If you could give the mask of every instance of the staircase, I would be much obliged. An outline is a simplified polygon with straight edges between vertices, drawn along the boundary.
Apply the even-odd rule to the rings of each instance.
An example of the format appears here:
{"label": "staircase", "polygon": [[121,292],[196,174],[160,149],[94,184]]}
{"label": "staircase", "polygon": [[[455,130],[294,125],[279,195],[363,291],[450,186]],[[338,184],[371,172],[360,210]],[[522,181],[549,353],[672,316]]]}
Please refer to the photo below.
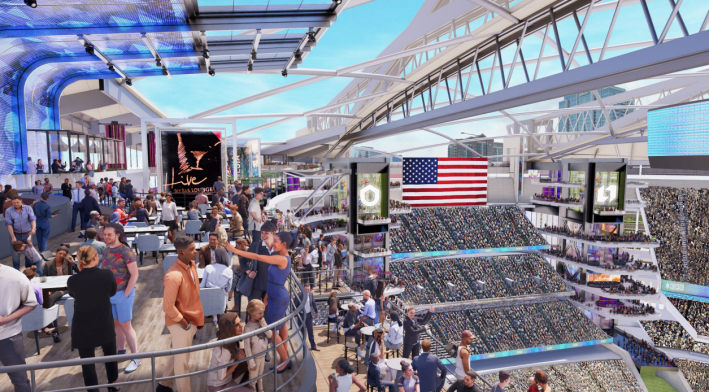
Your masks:
{"label": "staircase", "polygon": [[684,268],[684,273],[688,272],[689,264],[688,256],[687,239],[687,221],[685,211],[685,205],[683,200],[683,196],[684,190],[680,189],[678,197],[680,213],[680,230],[682,246],[682,260]]}

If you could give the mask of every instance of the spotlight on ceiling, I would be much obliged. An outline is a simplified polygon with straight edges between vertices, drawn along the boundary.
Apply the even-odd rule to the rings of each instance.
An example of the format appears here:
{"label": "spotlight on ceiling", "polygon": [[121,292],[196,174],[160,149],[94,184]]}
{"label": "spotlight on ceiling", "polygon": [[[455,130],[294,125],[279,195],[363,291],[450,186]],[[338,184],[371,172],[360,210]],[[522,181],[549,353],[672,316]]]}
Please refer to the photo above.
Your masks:
{"label": "spotlight on ceiling", "polygon": [[338,4],[338,5],[342,3],[342,0],[333,0],[333,3]]}
{"label": "spotlight on ceiling", "polygon": [[204,59],[208,59],[210,58],[209,53],[209,51],[207,50],[205,50],[202,52]]}
{"label": "spotlight on ceiling", "polygon": [[85,44],[85,51],[90,55],[94,55],[95,52],[94,49],[93,45],[87,44]]}
{"label": "spotlight on ceiling", "polygon": [[215,70],[210,67],[209,70],[208,74],[213,77],[213,75],[214,77],[216,73]]}
{"label": "spotlight on ceiling", "polygon": [[156,66],[158,67],[162,67],[161,59],[159,58],[157,58],[156,61]]}
{"label": "spotlight on ceiling", "polygon": [[308,35],[308,41],[311,42],[316,42],[316,37],[314,32],[309,32]]}
{"label": "spotlight on ceiling", "polygon": [[287,77],[288,75],[287,71],[285,69],[283,70],[282,70],[281,74],[283,77]]}
{"label": "spotlight on ceiling", "polygon": [[162,69],[162,73],[164,76],[168,76],[169,74],[167,68],[163,66]]}
{"label": "spotlight on ceiling", "polygon": [[253,64],[249,63],[247,66],[247,71],[252,72],[253,70]]}
{"label": "spotlight on ceiling", "polygon": [[125,84],[129,86],[132,86],[132,82],[130,78],[128,78],[125,80]]}
{"label": "spotlight on ceiling", "polygon": [[115,66],[114,68],[113,64],[109,64],[108,66],[108,70],[111,72],[115,72]]}
{"label": "spotlight on ceiling", "polygon": [[296,60],[302,60],[302,52],[298,50],[294,54]]}
{"label": "spotlight on ceiling", "polygon": [[24,0],[24,3],[28,6],[32,8],[36,8],[37,6],[37,1],[35,0]]}

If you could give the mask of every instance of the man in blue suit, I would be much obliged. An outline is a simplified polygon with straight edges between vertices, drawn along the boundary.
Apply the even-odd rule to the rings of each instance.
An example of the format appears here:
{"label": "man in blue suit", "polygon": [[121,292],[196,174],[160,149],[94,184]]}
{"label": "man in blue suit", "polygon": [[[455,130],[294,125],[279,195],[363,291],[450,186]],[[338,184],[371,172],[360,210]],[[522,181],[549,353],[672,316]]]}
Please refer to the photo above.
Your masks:
{"label": "man in blue suit", "polygon": [[[249,301],[256,299],[263,300],[266,292],[268,281],[268,270],[269,264],[255,260],[256,266],[256,271],[250,271],[247,262],[252,260],[240,257],[240,264],[243,259],[242,270],[254,279],[252,291],[248,298]],[[271,248],[276,230],[275,224],[267,222],[262,225],[259,237],[258,233],[254,235],[254,240],[247,251],[261,255],[271,255]]]}
{"label": "man in blue suit", "polygon": [[88,189],[84,191],[85,196],[81,203],[81,208],[83,212],[82,230],[86,230],[88,223],[91,219],[90,213],[93,211],[101,211],[100,206],[97,200],[92,196],[91,197],[91,193]]}
{"label": "man in blue suit", "polygon": [[[423,353],[413,359],[412,364],[414,370],[418,371],[418,375],[420,383],[420,392],[440,392],[444,384],[447,372],[447,370],[440,359],[435,355],[430,353],[431,345],[431,341],[426,339],[421,342]],[[440,376],[437,374],[440,369]]]}
{"label": "man in blue suit", "polygon": [[35,203],[32,207],[36,217],[36,237],[37,239],[39,252],[44,252],[46,250],[50,229],[50,219],[52,215],[51,208],[47,202],[50,194],[45,192],[40,195],[40,200]]}

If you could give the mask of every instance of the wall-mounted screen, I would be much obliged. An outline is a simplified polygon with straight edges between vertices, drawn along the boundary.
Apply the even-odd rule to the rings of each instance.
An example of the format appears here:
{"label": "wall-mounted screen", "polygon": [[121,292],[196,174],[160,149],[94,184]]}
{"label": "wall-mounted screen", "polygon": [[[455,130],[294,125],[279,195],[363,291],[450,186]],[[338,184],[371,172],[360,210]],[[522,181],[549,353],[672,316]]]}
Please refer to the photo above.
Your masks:
{"label": "wall-mounted screen", "polygon": [[162,157],[164,182],[170,192],[177,193],[183,193],[198,192],[203,187],[209,191],[213,190],[213,185],[216,181],[218,176],[222,176],[222,155],[221,134],[217,132],[171,131],[161,131],[162,143]]}
{"label": "wall-mounted screen", "polygon": [[706,170],[709,166],[709,100],[688,103],[650,110],[647,115],[648,131],[648,156],[651,168],[685,169]]}
{"label": "wall-mounted screen", "polygon": [[587,281],[588,283],[595,282],[620,282],[620,275],[598,274],[587,273]]}

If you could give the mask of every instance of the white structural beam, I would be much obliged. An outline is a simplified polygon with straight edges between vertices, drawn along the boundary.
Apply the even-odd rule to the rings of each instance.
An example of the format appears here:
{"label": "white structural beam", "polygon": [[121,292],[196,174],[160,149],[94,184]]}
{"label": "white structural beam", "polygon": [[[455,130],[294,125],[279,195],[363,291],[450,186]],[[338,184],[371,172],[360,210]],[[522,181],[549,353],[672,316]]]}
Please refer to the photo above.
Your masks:
{"label": "white structural beam", "polygon": [[521,21],[515,17],[505,9],[495,4],[488,0],[468,0],[468,1],[484,8],[491,12],[495,13],[508,20],[516,24]]}

